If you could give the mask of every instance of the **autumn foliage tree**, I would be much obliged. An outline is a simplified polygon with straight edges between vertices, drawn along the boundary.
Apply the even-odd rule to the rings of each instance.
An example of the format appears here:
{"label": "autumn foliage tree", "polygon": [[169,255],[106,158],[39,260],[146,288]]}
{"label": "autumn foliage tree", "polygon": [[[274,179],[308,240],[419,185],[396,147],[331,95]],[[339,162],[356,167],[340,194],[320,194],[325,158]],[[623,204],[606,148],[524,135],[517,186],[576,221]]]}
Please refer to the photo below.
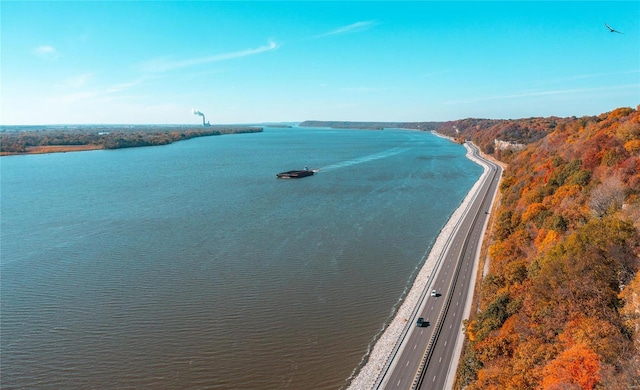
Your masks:
{"label": "autumn foliage tree", "polygon": [[583,344],[579,343],[574,345],[562,352],[554,359],[547,364],[543,369],[542,390],[563,390],[573,388],[583,390],[592,390],[601,379],[600,374],[601,370],[598,355]]}
{"label": "autumn foliage tree", "polygon": [[[466,322],[467,343],[459,367],[457,387],[471,389],[625,389],[640,385],[640,233],[640,114],[637,109],[621,108],[598,116],[578,118],[525,119],[508,128],[519,130],[511,135],[529,136],[528,148],[512,152],[500,186],[501,203],[494,220],[488,258],[489,266],[480,288],[479,310]],[[466,132],[487,145],[489,136],[504,135],[504,123],[483,124],[477,120],[473,126],[464,127]],[[528,133],[523,129],[535,125]]]}

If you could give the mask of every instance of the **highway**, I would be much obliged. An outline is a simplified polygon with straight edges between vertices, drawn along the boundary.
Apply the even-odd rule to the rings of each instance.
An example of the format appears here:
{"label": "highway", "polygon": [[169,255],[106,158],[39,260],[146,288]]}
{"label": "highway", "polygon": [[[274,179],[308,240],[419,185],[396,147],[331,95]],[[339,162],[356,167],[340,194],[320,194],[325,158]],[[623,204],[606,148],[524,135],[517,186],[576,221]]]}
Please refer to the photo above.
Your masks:
{"label": "highway", "polygon": [[[429,286],[425,286],[426,293],[412,321],[411,328],[401,344],[395,357],[377,388],[382,389],[445,389],[451,387],[462,341],[461,323],[469,309],[473,293],[470,287],[475,276],[474,267],[478,257],[485,227],[502,171],[500,166],[481,157],[476,145],[469,144],[473,155],[489,167],[475,197],[469,204],[443,253],[442,259]],[[419,316],[430,323],[425,327],[416,327],[416,321]],[[436,290],[437,296],[431,296],[430,290]],[[457,345],[459,353],[454,353]]]}

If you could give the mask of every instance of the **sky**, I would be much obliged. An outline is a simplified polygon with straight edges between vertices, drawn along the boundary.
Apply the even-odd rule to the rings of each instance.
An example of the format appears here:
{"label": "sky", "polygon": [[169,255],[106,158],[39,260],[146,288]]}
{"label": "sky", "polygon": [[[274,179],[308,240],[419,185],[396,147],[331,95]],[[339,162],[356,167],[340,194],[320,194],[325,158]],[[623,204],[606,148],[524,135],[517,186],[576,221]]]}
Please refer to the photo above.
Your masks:
{"label": "sky", "polygon": [[[445,1],[382,2],[240,1],[0,1],[0,125],[93,124],[199,124],[202,120],[191,109],[202,111],[211,124],[286,122],[312,120],[363,121],[443,121],[470,118],[512,119],[533,117],[598,115],[620,107],[637,107],[640,103],[640,1],[530,1]],[[610,33],[606,24],[623,33]]]}

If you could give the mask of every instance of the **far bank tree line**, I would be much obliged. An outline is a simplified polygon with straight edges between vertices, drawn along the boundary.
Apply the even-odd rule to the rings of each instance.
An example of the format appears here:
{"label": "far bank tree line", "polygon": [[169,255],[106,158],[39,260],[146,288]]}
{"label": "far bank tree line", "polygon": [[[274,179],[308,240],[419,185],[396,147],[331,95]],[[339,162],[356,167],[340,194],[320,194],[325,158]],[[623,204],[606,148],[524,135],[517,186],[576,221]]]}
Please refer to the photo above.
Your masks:
{"label": "far bank tree line", "polygon": [[[81,126],[75,129],[44,128],[39,130],[20,131],[10,130],[0,131],[0,153],[5,154],[19,154],[28,153],[30,148],[48,146],[67,146],[90,145],[103,149],[113,149],[144,146],[165,145],[177,141],[204,136],[262,131],[262,127],[238,126],[187,127],[182,126],[170,127],[142,126],[120,127]],[[351,129],[366,129],[381,130],[385,128],[399,128],[426,131],[434,130],[452,137],[472,139],[487,153],[491,154],[495,152],[497,158],[507,158],[511,154],[511,150],[494,150],[494,139],[517,143],[528,144],[539,140],[559,126],[564,126],[572,121],[585,119],[548,117],[550,118],[530,118],[513,120],[469,119],[445,122],[352,122],[330,121],[305,121],[299,126]]]}
{"label": "far bank tree line", "polygon": [[499,158],[512,153],[508,151],[496,151],[494,147],[494,140],[505,141],[518,144],[528,144],[538,141],[554,130],[558,126],[562,127],[569,123],[588,119],[571,117],[567,118],[553,117],[532,117],[534,118],[512,119],[507,120],[471,118],[444,122],[354,122],[332,121],[304,121],[299,125],[305,127],[328,127],[338,129],[359,129],[382,130],[386,128],[408,129],[424,131],[435,131],[454,138],[471,139],[486,153],[491,154],[497,152]]}
{"label": "far bank tree line", "polygon": [[179,141],[197,137],[241,133],[262,132],[262,127],[236,126],[221,127],[213,126],[200,128],[168,127],[151,127],[145,128],[133,127],[129,128],[97,127],[80,128],[71,130],[47,129],[32,131],[5,131],[0,134],[0,153],[5,154],[19,154],[28,153],[30,147],[93,145],[103,149],[112,149],[147,146],[164,145]]}

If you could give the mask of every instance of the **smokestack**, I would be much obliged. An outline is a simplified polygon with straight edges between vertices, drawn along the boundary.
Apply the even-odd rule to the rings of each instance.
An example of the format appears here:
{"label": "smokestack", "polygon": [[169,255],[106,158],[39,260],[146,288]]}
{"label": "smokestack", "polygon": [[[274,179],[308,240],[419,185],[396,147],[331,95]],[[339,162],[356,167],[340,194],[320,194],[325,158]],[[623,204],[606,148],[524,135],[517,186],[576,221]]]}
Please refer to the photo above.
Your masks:
{"label": "smokestack", "polygon": [[207,122],[205,122],[205,115],[201,112],[200,111],[193,108],[192,109],[192,113],[195,115],[202,116],[203,126],[209,126],[211,125]]}

